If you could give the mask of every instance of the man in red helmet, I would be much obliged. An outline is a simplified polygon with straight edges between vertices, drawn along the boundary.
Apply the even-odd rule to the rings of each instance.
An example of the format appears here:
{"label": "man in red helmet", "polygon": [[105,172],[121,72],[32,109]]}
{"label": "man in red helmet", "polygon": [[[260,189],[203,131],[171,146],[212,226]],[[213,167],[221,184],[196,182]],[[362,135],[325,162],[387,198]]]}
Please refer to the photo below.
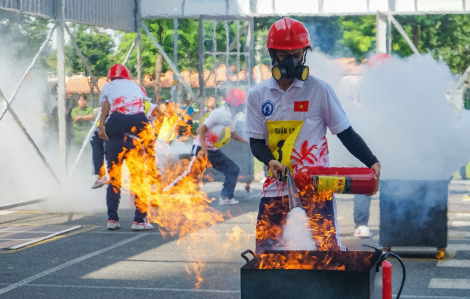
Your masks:
{"label": "man in red helmet", "polygon": [[[254,156],[268,166],[270,173],[264,184],[258,215],[256,238],[256,249],[258,253],[265,250],[278,248],[282,241],[280,231],[289,211],[287,185],[278,180],[278,172],[284,172],[287,166],[294,173],[307,166],[329,166],[328,148],[325,129],[329,128],[333,135],[337,135],[345,146],[355,157],[374,170],[378,180],[380,173],[380,164],[362,139],[352,128],[332,87],[325,82],[308,74],[308,67],[304,65],[307,51],[311,49],[310,37],[306,28],[301,22],[286,17],[274,23],[268,32],[267,47],[273,62],[272,73],[273,77],[255,86],[250,92],[248,98],[247,123],[247,135],[250,139],[250,145]],[[336,207],[334,197],[322,197],[308,198],[302,197],[302,205],[310,219],[312,235],[319,250],[344,250],[337,230]]]}
{"label": "man in red helmet", "polygon": [[[106,141],[105,151],[110,178],[110,182],[108,186],[106,198],[108,211],[108,217],[107,228],[111,230],[120,228],[119,220],[117,211],[119,205],[121,189],[121,169],[123,161],[131,149],[135,148],[133,139],[128,136],[137,136],[145,129],[149,122],[144,110],[143,99],[145,95],[141,88],[134,82],[130,80],[130,73],[122,64],[116,64],[109,69],[108,76],[109,82],[103,87],[100,100],[102,106],[102,110],[98,130],[98,134],[100,138]],[[146,223],[147,206],[135,195],[136,207],[134,221],[130,229],[137,230],[146,230],[153,229],[152,225]]]}
{"label": "man in red helmet", "polygon": [[197,154],[207,155],[209,161],[214,169],[222,172],[225,176],[223,187],[219,201],[220,205],[240,203],[234,197],[234,191],[237,181],[240,169],[233,161],[220,150],[231,138],[237,141],[248,144],[249,142],[235,132],[235,124],[234,120],[237,113],[244,110],[246,103],[246,91],[235,88],[228,92],[225,99],[226,105],[222,107],[215,109],[209,116],[205,118],[202,126],[198,131],[198,136],[195,138],[192,151],[192,155],[196,156]]}

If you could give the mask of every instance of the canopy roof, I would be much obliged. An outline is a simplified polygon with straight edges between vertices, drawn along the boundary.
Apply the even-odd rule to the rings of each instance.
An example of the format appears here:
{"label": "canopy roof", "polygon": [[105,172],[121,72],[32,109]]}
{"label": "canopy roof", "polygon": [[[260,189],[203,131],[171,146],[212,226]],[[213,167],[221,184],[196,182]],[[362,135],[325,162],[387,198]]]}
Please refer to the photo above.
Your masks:
{"label": "canopy roof", "polygon": [[470,12],[470,0],[170,0],[141,0],[142,13],[142,17],[147,18],[199,17],[201,15],[232,16],[232,17],[247,16],[303,15],[305,16],[322,15],[353,15],[374,14],[378,11],[385,12],[392,12],[395,14],[420,14],[427,13],[434,14],[457,13],[466,13]]}
{"label": "canopy roof", "polygon": [[[81,23],[131,32],[134,32],[136,27],[135,24],[136,0],[63,0],[64,6],[64,12],[65,20],[70,22]],[[56,6],[57,0],[0,0],[0,9],[10,10],[51,19],[56,19]]]}
{"label": "canopy roof", "polygon": [[143,18],[173,18],[178,17],[197,18],[201,15],[224,16],[230,18],[285,15],[313,16],[318,15],[353,15],[374,14],[378,11],[385,12],[391,12],[395,14],[421,14],[470,13],[470,0],[0,0],[0,9],[5,9],[53,19],[56,15],[55,8],[57,1],[63,1],[65,8],[65,17],[66,21],[81,23],[131,32],[135,32],[136,24],[137,8],[140,3],[140,11]]}

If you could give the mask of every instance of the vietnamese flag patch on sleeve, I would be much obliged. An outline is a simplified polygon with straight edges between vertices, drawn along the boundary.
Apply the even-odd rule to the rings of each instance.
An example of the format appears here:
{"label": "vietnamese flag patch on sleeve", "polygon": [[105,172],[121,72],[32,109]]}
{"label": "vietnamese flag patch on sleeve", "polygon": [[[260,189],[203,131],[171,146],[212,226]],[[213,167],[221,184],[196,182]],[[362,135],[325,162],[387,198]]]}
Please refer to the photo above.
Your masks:
{"label": "vietnamese flag patch on sleeve", "polygon": [[295,101],[294,104],[294,112],[308,112],[309,102],[310,101]]}

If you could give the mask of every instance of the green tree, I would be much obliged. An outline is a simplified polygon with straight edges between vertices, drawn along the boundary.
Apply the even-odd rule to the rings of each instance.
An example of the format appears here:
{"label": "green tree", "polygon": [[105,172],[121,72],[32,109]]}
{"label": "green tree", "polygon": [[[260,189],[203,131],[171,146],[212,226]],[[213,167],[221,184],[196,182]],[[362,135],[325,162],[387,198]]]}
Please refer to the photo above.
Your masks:
{"label": "green tree", "polygon": [[[401,16],[396,16],[397,21],[400,22],[409,36],[413,36],[413,39],[420,53],[429,53],[436,59],[443,59],[454,73],[462,73],[470,64],[470,15],[450,14],[448,15]],[[412,51],[401,35],[394,28],[393,33],[393,52],[403,57],[413,54]]]}
{"label": "green tree", "polygon": [[[112,37],[106,33],[101,31],[98,27],[96,27],[80,24],[69,26],[77,42],[78,47],[87,61],[93,74],[98,77],[106,76],[109,69],[112,65],[116,63],[116,58],[114,54],[114,49],[115,45]],[[68,75],[75,74],[79,72],[85,72],[85,68],[70,41],[66,46],[65,49],[67,71]]]}
{"label": "green tree", "polygon": [[370,51],[375,51],[376,45],[376,16],[347,16],[345,17],[340,17],[339,20],[341,23],[342,38],[338,42],[352,52],[352,56],[356,58],[358,61],[362,61]]}

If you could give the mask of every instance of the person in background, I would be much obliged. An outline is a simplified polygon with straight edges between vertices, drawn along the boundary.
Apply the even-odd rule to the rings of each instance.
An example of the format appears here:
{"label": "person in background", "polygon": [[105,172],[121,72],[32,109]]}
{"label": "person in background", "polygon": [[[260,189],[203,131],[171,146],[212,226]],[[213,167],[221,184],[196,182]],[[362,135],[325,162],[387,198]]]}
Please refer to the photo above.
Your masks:
{"label": "person in background", "polygon": [[220,148],[227,144],[230,138],[248,144],[249,142],[235,132],[235,120],[237,113],[242,112],[246,105],[246,93],[242,90],[235,88],[227,93],[225,100],[226,106],[214,110],[204,121],[201,128],[198,129],[198,135],[194,140],[192,151],[192,156],[207,155],[209,161],[214,169],[221,172],[225,175],[225,179],[219,200],[219,205],[232,204],[239,204],[238,200],[234,199],[234,191],[240,170],[239,166],[221,151]]}
{"label": "person in background", "polygon": [[179,126],[178,131],[178,136],[180,137],[186,135],[191,132],[191,130],[193,123],[193,118],[194,110],[192,106],[190,106],[190,101],[188,98],[186,101],[185,99],[185,104],[182,108],[181,115],[182,113],[183,122],[187,125],[183,125]]}
{"label": "person in background", "polygon": [[92,125],[91,123],[94,119],[93,107],[87,107],[87,98],[85,95],[81,95],[78,100],[78,106],[72,109],[71,113],[71,117],[73,122],[73,134],[74,142],[77,146],[81,146]]}
{"label": "person in background", "polygon": [[184,110],[188,109],[187,110],[186,114],[190,116],[191,117],[193,116],[194,112],[194,110],[192,106],[190,106],[190,100],[188,99],[185,100],[185,105],[181,108]]}
{"label": "person in background", "polygon": [[[102,105],[102,112],[98,129],[98,136],[106,142],[105,152],[110,180],[107,189],[106,200],[108,211],[108,216],[107,229],[114,230],[120,228],[118,213],[118,208],[121,195],[121,168],[124,161],[132,149],[143,149],[144,145],[140,138],[134,138],[147,128],[149,122],[145,114],[143,100],[145,95],[141,88],[134,82],[130,78],[130,73],[124,65],[116,64],[110,68],[107,78],[112,81],[106,83],[102,90],[100,101]],[[134,194],[136,206],[134,221],[131,227],[132,230],[149,230],[154,228],[152,225],[147,223],[146,218],[148,209],[148,205],[145,201]],[[142,170],[130,169],[131,185],[134,179],[135,171],[141,171]]]}
{"label": "person in background", "polygon": [[204,110],[205,115],[211,114],[209,113],[213,111],[214,111],[216,107],[215,98],[213,97],[209,97],[206,101],[206,106]]}

